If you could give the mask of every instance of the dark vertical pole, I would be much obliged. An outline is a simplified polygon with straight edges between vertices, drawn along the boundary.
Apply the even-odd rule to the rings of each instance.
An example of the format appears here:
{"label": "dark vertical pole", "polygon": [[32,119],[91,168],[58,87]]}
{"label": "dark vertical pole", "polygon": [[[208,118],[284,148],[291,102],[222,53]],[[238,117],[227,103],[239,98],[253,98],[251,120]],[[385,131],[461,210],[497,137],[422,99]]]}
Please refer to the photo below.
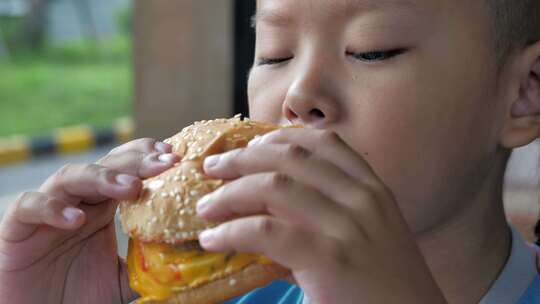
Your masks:
{"label": "dark vertical pole", "polygon": [[255,42],[255,34],[254,30],[251,26],[251,19],[256,9],[256,0],[234,0],[234,7],[235,16],[234,21],[234,72],[234,107],[235,113],[241,113],[248,117],[247,79],[248,74],[253,62]]}

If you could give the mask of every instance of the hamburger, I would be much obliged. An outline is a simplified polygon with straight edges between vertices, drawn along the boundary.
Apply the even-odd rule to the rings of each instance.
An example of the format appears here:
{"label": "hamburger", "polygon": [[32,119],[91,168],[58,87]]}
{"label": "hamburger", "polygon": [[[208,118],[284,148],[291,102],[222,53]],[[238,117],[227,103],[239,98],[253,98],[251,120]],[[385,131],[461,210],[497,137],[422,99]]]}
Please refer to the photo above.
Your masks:
{"label": "hamburger", "polygon": [[130,237],[127,257],[130,285],[141,297],[138,303],[176,303],[187,304],[218,303],[236,297],[288,275],[288,270],[261,255],[231,252],[218,253],[205,251],[199,244],[198,235],[206,229],[218,226],[218,222],[208,222],[196,216],[196,203],[200,198],[224,185],[228,181],[206,177],[203,171],[203,160],[208,156],[243,147],[251,140],[256,137],[280,128],[276,125],[251,121],[237,116],[231,119],[221,119],[197,122],[164,142],[173,146],[173,152],[181,157],[181,161],[172,168],[155,177],[143,180],[143,189],[137,200],[120,202],[119,211],[122,228]]}

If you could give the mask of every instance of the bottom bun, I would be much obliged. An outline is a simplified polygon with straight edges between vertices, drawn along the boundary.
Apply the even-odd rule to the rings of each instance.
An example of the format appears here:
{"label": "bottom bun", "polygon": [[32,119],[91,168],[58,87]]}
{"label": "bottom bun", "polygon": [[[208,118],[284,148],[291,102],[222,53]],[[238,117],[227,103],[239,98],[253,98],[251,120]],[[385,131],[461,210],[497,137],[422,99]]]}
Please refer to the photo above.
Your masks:
{"label": "bottom bun", "polygon": [[252,290],[266,285],[277,279],[284,278],[289,274],[288,270],[277,264],[270,264],[266,265],[256,264],[252,264],[238,272],[219,280],[211,282],[193,289],[189,289],[175,293],[170,299],[163,301],[146,301],[143,303],[168,304],[216,304],[245,294]]}

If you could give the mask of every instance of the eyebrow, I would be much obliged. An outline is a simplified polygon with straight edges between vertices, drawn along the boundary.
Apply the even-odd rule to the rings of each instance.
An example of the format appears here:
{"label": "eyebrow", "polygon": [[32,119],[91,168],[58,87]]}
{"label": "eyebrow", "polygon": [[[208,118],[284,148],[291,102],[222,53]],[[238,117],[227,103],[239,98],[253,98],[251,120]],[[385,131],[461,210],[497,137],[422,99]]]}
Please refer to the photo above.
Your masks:
{"label": "eyebrow", "polygon": [[[416,2],[412,0],[364,0],[360,1],[354,0],[349,0],[343,5],[330,4],[325,9],[330,10],[332,14],[338,18],[351,16],[360,13],[365,13],[387,7],[412,10],[418,10],[418,6]],[[262,22],[279,26],[286,26],[294,24],[296,20],[295,20],[294,16],[282,9],[260,9],[251,17],[251,25],[254,29],[258,23]]]}

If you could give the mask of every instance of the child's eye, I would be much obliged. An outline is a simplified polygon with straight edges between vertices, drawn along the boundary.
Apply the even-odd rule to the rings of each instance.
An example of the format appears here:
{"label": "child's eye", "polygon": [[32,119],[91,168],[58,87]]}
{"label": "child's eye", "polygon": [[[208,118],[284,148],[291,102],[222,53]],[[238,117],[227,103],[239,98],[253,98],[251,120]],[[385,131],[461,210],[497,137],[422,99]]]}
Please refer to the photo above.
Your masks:
{"label": "child's eye", "polygon": [[398,56],[406,52],[408,50],[404,49],[393,49],[395,50],[380,51],[376,51],[359,53],[347,52],[347,55],[351,56],[356,59],[362,61],[367,62],[371,62],[387,60],[394,57]]}
{"label": "child's eye", "polygon": [[283,58],[260,58],[257,63],[257,64],[261,66],[264,65],[274,65],[278,64],[283,63],[292,59],[294,57],[285,57]]}

